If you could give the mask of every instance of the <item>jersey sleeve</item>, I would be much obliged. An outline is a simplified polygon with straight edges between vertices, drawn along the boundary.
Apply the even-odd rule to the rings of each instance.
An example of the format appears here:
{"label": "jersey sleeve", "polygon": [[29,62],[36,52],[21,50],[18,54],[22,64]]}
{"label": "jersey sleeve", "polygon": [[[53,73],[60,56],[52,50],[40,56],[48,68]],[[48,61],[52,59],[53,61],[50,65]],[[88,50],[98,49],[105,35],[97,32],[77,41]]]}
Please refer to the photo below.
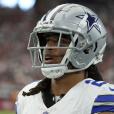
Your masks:
{"label": "jersey sleeve", "polygon": [[108,83],[106,84],[105,84],[102,86],[101,87],[100,93],[98,95],[95,99],[92,110],[92,114],[102,112],[114,112],[114,85]]}
{"label": "jersey sleeve", "polygon": [[23,91],[27,92],[32,88],[36,86],[39,82],[40,81],[35,81],[37,82],[34,82],[30,84],[29,84],[22,89],[19,93],[17,97],[17,99],[15,103],[16,105],[16,114],[24,114],[22,113],[24,109],[24,107],[26,104],[25,105],[27,97],[25,97],[22,95]]}

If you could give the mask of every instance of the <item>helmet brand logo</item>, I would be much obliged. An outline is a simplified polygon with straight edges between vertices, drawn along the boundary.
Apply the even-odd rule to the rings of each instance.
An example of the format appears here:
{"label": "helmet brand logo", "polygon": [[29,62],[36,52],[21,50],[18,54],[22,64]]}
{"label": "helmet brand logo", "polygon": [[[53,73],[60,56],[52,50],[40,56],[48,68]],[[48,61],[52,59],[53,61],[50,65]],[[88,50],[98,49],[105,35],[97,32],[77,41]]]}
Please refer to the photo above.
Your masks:
{"label": "helmet brand logo", "polygon": [[101,31],[99,25],[97,21],[98,21],[98,18],[94,15],[92,15],[86,12],[87,13],[84,15],[79,15],[75,17],[82,19],[83,19],[86,14],[87,16],[88,16],[86,20],[87,24],[87,30],[88,28],[87,33],[88,33],[93,29],[91,28],[95,27],[97,31],[101,34]]}

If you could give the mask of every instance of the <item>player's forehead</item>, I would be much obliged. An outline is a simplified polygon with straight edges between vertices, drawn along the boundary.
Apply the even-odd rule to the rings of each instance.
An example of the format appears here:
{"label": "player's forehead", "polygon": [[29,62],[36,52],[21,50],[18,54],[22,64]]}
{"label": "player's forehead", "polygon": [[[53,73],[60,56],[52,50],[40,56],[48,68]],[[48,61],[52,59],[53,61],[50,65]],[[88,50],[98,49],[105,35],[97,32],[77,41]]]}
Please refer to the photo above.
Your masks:
{"label": "player's forehead", "polygon": [[71,35],[69,34],[59,33],[51,32],[48,32],[44,33],[37,33],[38,37],[41,38],[51,38],[49,37],[54,38],[62,38],[67,40],[68,38],[68,40],[71,39]]}
{"label": "player's forehead", "polygon": [[37,33],[38,37],[41,38],[54,37],[59,37],[61,35],[58,33],[47,32],[45,33]]}

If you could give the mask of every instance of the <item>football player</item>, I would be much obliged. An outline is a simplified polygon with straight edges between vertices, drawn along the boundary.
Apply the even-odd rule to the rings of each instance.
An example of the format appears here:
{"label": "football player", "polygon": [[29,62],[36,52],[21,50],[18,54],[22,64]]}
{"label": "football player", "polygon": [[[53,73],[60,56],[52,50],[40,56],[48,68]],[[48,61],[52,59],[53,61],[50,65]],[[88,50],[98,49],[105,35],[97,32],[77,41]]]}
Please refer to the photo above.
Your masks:
{"label": "football player", "polygon": [[34,68],[41,68],[42,74],[46,77],[39,81],[34,82],[28,85],[21,90],[18,96],[16,104],[17,106],[17,114],[114,114],[114,85],[112,85],[103,81],[101,76],[95,65],[102,61],[103,55],[106,45],[106,41],[107,33],[103,24],[97,15],[93,11],[86,7],[81,5],[75,4],[63,4],[56,7],[45,14],[37,24],[30,36],[30,39],[28,45],[28,49],[30,52],[32,60],[32,64]]}

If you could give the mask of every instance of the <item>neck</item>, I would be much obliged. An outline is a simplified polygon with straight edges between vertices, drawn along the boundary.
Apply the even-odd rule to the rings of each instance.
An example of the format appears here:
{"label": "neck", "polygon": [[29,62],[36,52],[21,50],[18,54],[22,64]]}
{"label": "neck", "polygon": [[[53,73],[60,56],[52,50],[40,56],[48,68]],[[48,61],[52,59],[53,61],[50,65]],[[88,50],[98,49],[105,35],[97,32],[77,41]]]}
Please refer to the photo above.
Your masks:
{"label": "neck", "polygon": [[56,79],[52,79],[51,84],[52,93],[57,96],[60,96],[61,94],[65,94],[75,85],[84,79],[85,76],[83,75],[85,74],[84,71],[79,72],[75,73],[70,74],[72,73],[66,74],[60,78]]}

